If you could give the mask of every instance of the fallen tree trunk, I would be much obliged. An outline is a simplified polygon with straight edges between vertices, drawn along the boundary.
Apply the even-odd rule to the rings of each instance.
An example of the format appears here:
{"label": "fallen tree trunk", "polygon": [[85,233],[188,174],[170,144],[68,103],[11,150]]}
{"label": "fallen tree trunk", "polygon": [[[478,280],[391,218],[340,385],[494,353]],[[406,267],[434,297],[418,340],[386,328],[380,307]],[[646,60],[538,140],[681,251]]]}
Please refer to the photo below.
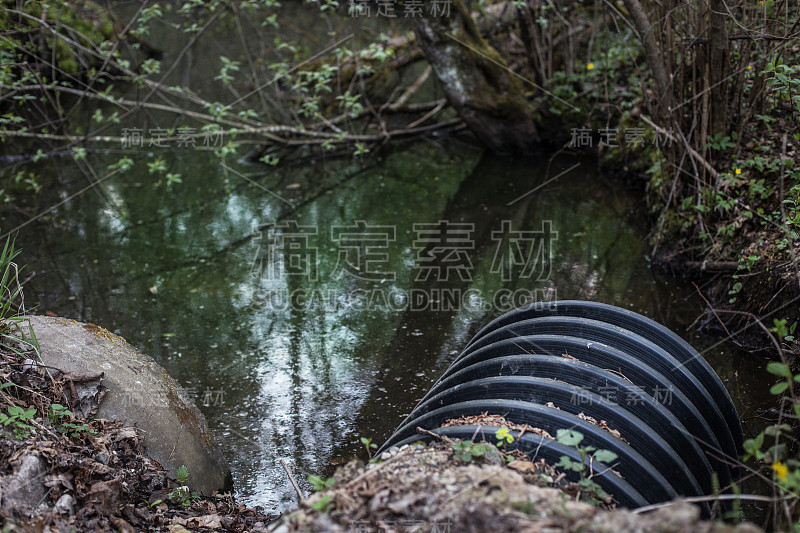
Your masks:
{"label": "fallen tree trunk", "polygon": [[485,41],[467,9],[461,0],[453,0],[449,17],[415,18],[415,32],[427,59],[439,81],[449,102],[469,128],[486,147],[495,152],[503,154],[523,154],[535,152],[539,145],[539,137],[534,120],[534,110],[525,98],[521,81],[509,68],[500,54]]}

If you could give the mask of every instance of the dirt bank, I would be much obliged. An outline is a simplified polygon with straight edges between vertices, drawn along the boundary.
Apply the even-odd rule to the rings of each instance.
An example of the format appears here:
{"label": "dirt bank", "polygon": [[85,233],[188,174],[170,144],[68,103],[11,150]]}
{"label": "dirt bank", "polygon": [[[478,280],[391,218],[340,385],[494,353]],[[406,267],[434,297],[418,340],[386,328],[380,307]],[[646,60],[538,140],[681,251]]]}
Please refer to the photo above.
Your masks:
{"label": "dirt bank", "polygon": [[623,532],[632,531],[746,533],[762,531],[757,527],[746,522],[735,526],[700,520],[700,508],[685,502],[676,502],[646,514],[635,514],[626,510],[615,510],[606,504],[592,505],[576,499],[587,497],[572,483],[565,483],[557,471],[541,462],[535,463],[520,457],[509,464],[502,450],[467,459],[450,443],[437,443],[429,446],[408,446],[382,454],[379,462],[367,464],[351,463],[341,468],[329,483],[332,487],[317,493],[302,502],[300,509],[283,517],[269,528],[275,533],[332,531],[387,532],[468,532],[483,533],[495,531],[542,532]]}

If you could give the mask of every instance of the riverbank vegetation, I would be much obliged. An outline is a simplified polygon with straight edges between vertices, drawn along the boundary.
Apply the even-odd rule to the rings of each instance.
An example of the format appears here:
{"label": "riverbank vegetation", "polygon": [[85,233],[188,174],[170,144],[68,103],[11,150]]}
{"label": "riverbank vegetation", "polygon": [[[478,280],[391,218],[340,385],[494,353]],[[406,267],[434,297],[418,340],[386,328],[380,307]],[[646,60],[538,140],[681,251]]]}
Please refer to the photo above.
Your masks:
{"label": "riverbank vegetation", "polygon": [[[767,350],[782,366],[771,369],[785,381],[775,391],[788,399],[771,437],[789,438],[797,425],[796,362],[800,293],[800,169],[796,165],[800,128],[800,6],[790,0],[705,0],[697,3],[668,0],[373,2],[315,0],[306,2],[193,0],[186,2],[89,2],[3,0],[0,16],[0,151],[0,199],[7,210],[24,213],[28,222],[59,223],[50,206],[37,205],[37,193],[44,187],[62,187],[59,177],[39,174],[27,164],[53,158],[75,167],[89,184],[73,193],[79,195],[139,165],[157,178],[157,193],[177,194],[192,178],[157,154],[142,155],[169,145],[213,152],[225,177],[231,160],[245,157],[273,168],[311,158],[357,158],[376,153],[389,142],[432,136],[463,139],[512,156],[535,156],[554,151],[595,153],[607,168],[641,189],[650,223],[649,259],[680,275],[691,275],[709,306],[700,325],[716,329],[744,346]],[[763,437],[747,451],[761,460],[783,499],[773,515],[776,524],[788,524],[798,511],[787,508],[787,499],[797,502],[795,446],[787,446],[783,455],[763,451]],[[234,26],[240,39],[224,51],[206,46],[205,36]],[[205,61],[214,88],[197,90],[186,65]],[[292,24],[287,12],[313,9],[308,28]]]}

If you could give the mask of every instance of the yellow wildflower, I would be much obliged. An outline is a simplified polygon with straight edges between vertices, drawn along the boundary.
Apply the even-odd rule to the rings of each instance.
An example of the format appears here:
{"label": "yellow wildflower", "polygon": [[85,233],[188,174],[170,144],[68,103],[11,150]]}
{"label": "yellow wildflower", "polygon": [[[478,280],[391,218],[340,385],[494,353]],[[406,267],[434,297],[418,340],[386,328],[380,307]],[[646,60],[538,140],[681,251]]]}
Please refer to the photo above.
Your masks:
{"label": "yellow wildflower", "polygon": [[594,67],[594,63],[588,63],[586,67],[588,71],[589,70],[592,70]]}
{"label": "yellow wildflower", "polygon": [[736,175],[740,175],[742,172],[740,168],[736,168],[735,171]]}
{"label": "yellow wildflower", "polygon": [[775,472],[779,480],[786,481],[788,473],[788,468],[784,464],[777,460],[771,467]]}
{"label": "yellow wildflower", "polygon": [[514,437],[510,433],[507,427],[504,426],[496,431],[495,435],[497,439],[501,442],[506,441],[507,443],[511,443],[514,441]]}

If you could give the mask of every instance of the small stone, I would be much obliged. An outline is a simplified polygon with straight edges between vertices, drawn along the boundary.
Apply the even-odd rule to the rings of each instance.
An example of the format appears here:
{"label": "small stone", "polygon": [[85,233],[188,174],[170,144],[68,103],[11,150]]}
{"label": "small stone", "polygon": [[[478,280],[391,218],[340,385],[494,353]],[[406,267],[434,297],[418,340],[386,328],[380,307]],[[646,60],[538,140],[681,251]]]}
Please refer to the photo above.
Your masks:
{"label": "small stone", "polygon": [[502,465],[506,464],[504,457],[500,450],[492,446],[493,447],[487,447],[483,457],[485,461],[491,464]]}
{"label": "small stone", "polygon": [[102,464],[107,464],[109,460],[109,456],[108,454],[104,452],[100,452],[95,456],[96,461]]}
{"label": "small stone", "polygon": [[3,509],[23,515],[28,516],[34,512],[38,503],[43,500],[45,493],[45,487],[42,481],[46,473],[46,462],[40,456],[30,453],[21,457],[16,465],[15,472],[11,475],[0,477],[0,486],[3,490],[2,499]]}
{"label": "small stone", "polygon": [[734,533],[763,533],[763,530],[754,524],[750,522],[744,522],[737,525],[733,528]]}
{"label": "small stone", "polygon": [[701,512],[699,507],[683,501],[676,501],[671,504],[655,512],[654,515],[666,524],[675,527],[694,524],[699,521]]}
{"label": "small stone", "polygon": [[54,512],[60,514],[69,514],[70,516],[74,514],[74,509],[73,505],[74,499],[70,494],[65,493],[59,498],[55,504],[54,508]]}

